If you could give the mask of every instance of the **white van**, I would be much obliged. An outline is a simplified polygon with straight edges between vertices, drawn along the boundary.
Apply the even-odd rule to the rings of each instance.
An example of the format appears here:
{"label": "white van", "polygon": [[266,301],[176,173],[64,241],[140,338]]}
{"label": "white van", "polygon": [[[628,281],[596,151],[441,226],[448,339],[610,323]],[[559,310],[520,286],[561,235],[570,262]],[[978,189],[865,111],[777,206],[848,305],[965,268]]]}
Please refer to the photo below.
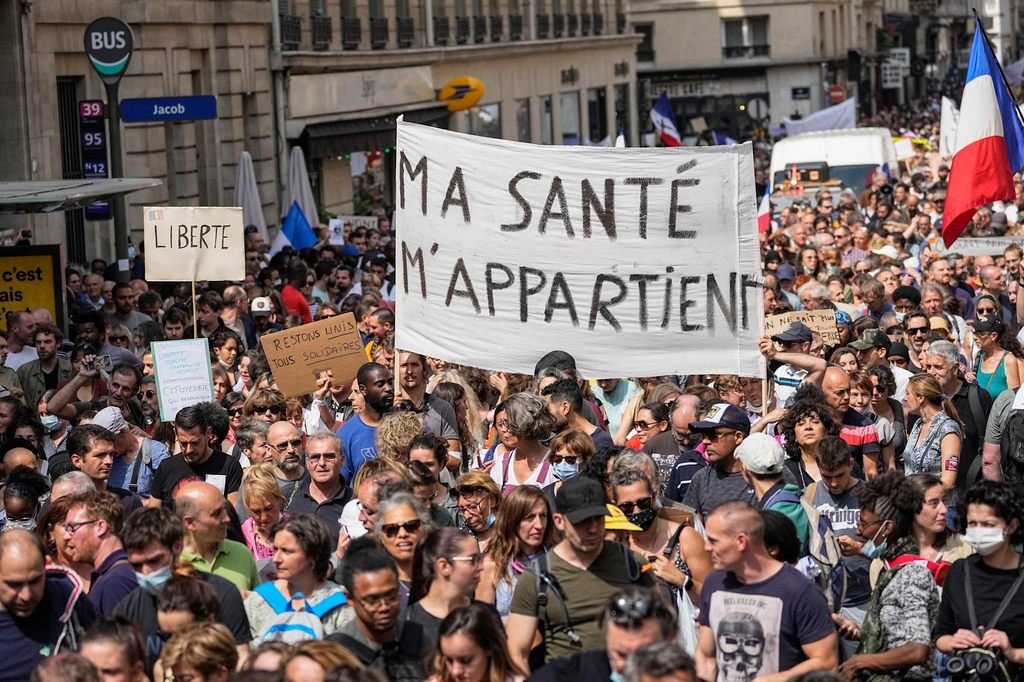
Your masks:
{"label": "white van", "polygon": [[890,175],[898,172],[898,161],[890,131],[885,128],[857,128],[803,133],[782,139],[773,146],[770,168],[773,187],[785,182],[792,165],[825,163],[828,167],[829,179],[842,181],[843,185],[852,189],[859,195],[868,184],[870,173],[887,164]]}

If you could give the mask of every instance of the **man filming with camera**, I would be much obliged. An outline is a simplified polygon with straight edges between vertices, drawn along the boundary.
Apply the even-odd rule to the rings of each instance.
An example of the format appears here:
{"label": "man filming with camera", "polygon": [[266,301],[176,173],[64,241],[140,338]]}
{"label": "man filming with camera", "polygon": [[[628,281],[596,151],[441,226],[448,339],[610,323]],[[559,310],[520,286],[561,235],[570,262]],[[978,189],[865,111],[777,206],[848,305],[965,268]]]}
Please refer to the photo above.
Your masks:
{"label": "man filming with camera", "polygon": [[1014,488],[1007,483],[984,480],[974,485],[964,495],[960,520],[966,541],[974,547],[976,554],[952,564],[944,585],[936,630],[937,648],[947,655],[946,667],[949,677],[955,680],[989,680],[1001,682],[1018,679],[1024,659],[1024,570],[1018,550],[1024,537],[1021,521],[1024,516],[1024,504]]}

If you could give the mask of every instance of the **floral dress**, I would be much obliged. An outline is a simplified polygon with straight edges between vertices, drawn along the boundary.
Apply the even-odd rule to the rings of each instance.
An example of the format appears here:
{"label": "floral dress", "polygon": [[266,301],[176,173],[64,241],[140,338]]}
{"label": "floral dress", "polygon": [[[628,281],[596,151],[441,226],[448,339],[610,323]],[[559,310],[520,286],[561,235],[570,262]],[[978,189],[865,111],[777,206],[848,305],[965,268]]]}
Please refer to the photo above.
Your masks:
{"label": "floral dress", "polygon": [[[903,458],[906,474],[927,473],[940,476],[942,471],[941,441],[951,433],[955,433],[963,442],[963,432],[960,426],[950,417],[943,412],[939,412],[934,417],[927,435],[919,441],[923,420],[917,421],[908,437],[906,447],[903,454]],[[956,504],[955,490],[949,493],[945,501],[947,505]]]}

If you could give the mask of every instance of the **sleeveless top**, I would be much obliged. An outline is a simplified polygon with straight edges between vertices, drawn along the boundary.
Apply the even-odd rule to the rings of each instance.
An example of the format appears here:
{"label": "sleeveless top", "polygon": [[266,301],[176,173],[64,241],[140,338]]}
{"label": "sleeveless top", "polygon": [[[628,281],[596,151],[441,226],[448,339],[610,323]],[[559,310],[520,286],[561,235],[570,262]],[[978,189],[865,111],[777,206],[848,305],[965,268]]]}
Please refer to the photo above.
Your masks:
{"label": "sleeveless top", "polygon": [[1000,361],[995,371],[991,373],[982,372],[982,355],[979,355],[977,363],[976,382],[979,387],[987,391],[993,399],[1008,388],[1005,366],[1005,361],[1007,352],[1003,351]]}

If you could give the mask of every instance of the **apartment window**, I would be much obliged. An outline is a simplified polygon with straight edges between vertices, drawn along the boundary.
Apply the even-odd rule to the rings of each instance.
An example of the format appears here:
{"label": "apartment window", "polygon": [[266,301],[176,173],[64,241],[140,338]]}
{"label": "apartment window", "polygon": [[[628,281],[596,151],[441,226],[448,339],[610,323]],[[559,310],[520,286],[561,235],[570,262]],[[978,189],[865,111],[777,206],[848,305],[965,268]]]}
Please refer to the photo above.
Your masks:
{"label": "apartment window", "polygon": [[629,84],[617,84],[614,86],[615,98],[615,108],[617,120],[616,135],[621,128],[627,140],[629,139],[630,123],[630,109]]}
{"label": "apartment window", "polygon": [[521,100],[517,100],[516,107],[517,139],[520,142],[532,142],[531,117],[531,110],[529,97]]}
{"label": "apartment window", "polygon": [[605,87],[587,89],[588,107],[589,138],[592,143],[600,142],[609,136],[607,110],[607,92]]}
{"label": "apartment window", "polygon": [[550,145],[554,143],[553,121],[553,104],[552,97],[549,95],[539,97],[540,107],[541,143]]}
{"label": "apartment window", "polygon": [[755,16],[736,19],[727,19],[722,21],[722,34],[723,56],[727,59],[759,57],[766,57],[770,55],[769,36],[769,16]]}
{"label": "apartment window", "polygon": [[343,18],[355,18],[357,15],[356,4],[355,0],[341,0],[341,13]]}
{"label": "apartment window", "polygon": [[578,92],[560,93],[561,119],[561,143],[565,145],[579,145],[581,141],[580,108],[580,100]]}
{"label": "apartment window", "polygon": [[467,111],[468,122],[467,129],[470,134],[501,139],[500,103],[491,104],[475,107]]}
{"label": "apartment window", "polygon": [[654,62],[654,24],[634,24],[632,29],[644,37],[636,47],[636,60],[639,62]]}

